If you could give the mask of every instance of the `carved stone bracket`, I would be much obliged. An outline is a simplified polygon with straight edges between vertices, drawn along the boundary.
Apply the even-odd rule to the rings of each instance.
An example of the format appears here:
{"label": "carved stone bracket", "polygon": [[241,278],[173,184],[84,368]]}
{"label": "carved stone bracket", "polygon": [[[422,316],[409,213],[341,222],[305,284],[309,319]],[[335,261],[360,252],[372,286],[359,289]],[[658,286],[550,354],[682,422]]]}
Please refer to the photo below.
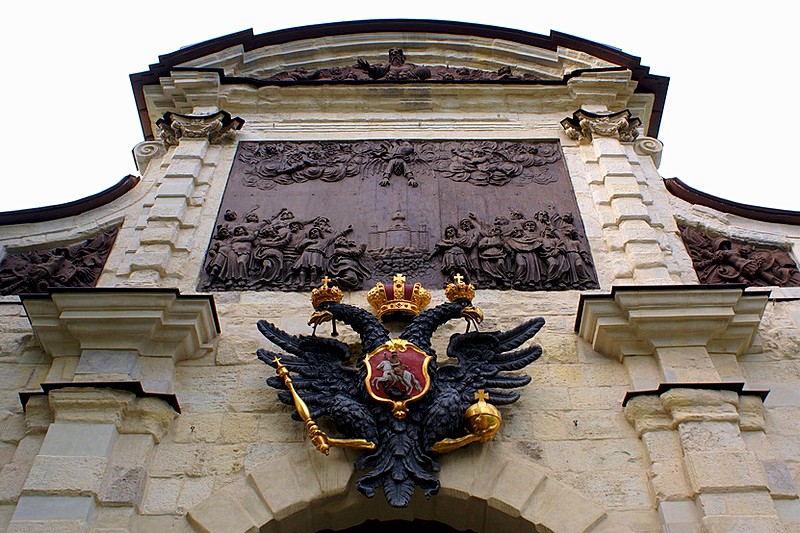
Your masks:
{"label": "carved stone bracket", "polygon": [[45,295],[22,295],[21,299],[33,329],[45,352],[53,358],[52,367],[42,388],[47,391],[49,383],[61,387],[68,383],[82,384],[93,383],[118,389],[139,390],[142,396],[168,396],[172,394],[175,362],[199,358],[213,352],[219,328],[212,296],[182,295],[176,290],[85,289],[81,290],[55,290]]}
{"label": "carved stone bracket", "polygon": [[182,138],[205,139],[212,143],[218,142],[232,137],[235,131],[241,129],[245,121],[239,117],[233,117],[227,111],[221,111],[208,115],[186,115],[169,112],[165,113],[164,117],[157,120],[156,124],[159,128],[159,136],[166,146],[176,146]]}
{"label": "carved stone bracket", "polygon": [[[757,332],[769,293],[764,291],[745,291],[742,287],[694,286],[615,287],[609,295],[582,295],[576,332],[598,352],[623,362],[627,367],[634,387],[639,390],[653,389],[661,383],[704,384],[742,379],[735,357],[746,352],[750,347]],[[734,374],[720,376],[713,359],[722,357],[731,363],[725,367]],[[648,364],[642,356],[654,356],[658,365]]]}
{"label": "carved stone bracket", "polygon": [[600,114],[580,109],[571,116],[562,120],[561,124],[569,137],[583,143],[590,143],[594,136],[617,138],[621,141],[632,142],[638,137],[639,133],[637,129],[642,123],[638,117],[633,117],[628,109],[616,113]]}

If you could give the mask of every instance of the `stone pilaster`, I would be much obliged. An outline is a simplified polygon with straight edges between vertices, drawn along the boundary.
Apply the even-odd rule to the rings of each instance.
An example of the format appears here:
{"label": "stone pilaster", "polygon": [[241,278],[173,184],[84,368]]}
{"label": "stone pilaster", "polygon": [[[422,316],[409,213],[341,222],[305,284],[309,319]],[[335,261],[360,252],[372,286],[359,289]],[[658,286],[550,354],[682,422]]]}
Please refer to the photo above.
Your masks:
{"label": "stone pilaster", "polygon": [[164,144],[173,148],[167,155],[169,162],[165,172],[153,196],[144,203],[145,212],[136,223],[134,241],[128,251],[127,258],[118,274],[129,278],[127,284],[137,286],[160,286],[162,278],[181,279],[185,265],[193,247],[198,245],[194,240],[194,233],[199,223],[202,206],[220,155],[220,143],[229,139],[245,122],[239,118],[233,118],[223,110],[210,113],[198,113],[190,115],[168,113],[158,122]]}
{"label": "stone pilaster", "polygon": [[175,364],[182,360],[199,358],[211,354],[216,348],[215,340],[219,332],[213,298],[206,296],[186,296],[170,289],[103,289],[69,290],[64,289],[45,295],[23,296],[22,300],[33,330],[46,353],[53,358],[51,368],[42,386],[45,391],[70,385],[88,385],[102,383],[107,386],[163,397],[177,406],[173,386]]}
{"label": "stone pilaster", "polygon": [[[741,395],[732,391],[691,388],[673,388],[662,394],[637,396],[629,401],[625,409],[626,418],[634,425],[648,452],[651,481],[665,529],[669,531],[698,531],[721,532],[734,530],[763,531],[781,531],[779,515],[773,500],[776,496],[771,490],[764,463],[747,447],[741,429],[752,428],[757,421],[750,407],[761,399],[757,396]],[[742,414],[738,411],[741,402]]]}
{"label": "stone pilaster", "polygon": [[627,110],[615,113],[593,113],[580,109],[573,116],[562,121],[562,125],[569,136],[581,144],[584,163],[592,178],[589,185],[597,209],[607,247],[611,251],[623,251],[628,261],[615,266],[614,278],[616,282],[631,282],[653,284],[673,283],[673,277],[668,270],[661,244],[665,225],[656,216],[646,181],[641,174],[635,152],[627,149],[626,145],[638,137],[637,127],[641,122]]}
{"label": "stone pilaster", "polygon": [[[140,502],[148,460],[156,443],[164,436],[176,412],[163,401],[151,398],[139,398],[130,393],[98,388],[65,388],[49,392],[48,398],[53,420],[49,426],[38,454],[34,458],[15,509],[8,531],[86,531],[94,526],[124,528]],[[114,506],[113,513],[106,512],[104,506]]]}
{"label": "stone pilaster", "polygon": [[782,522],[773,499],[797,496],[773,491],[767,475],[767,463],[746,445],[742,432],[763,431],[764,423],[759,394],[743,392],[745,382],[736,357],[749,352],[769,295],[763,291],[746,291],[740,287],[700,286],[616,287],[609,295],[593,295],[582,298],[580,319],[575,329],[597,351],[622,362],[627,368],[632,386],[626,397],[625,416],[636,429],[648,452],[651,482],[665,529],[669,531],[780,531]]}

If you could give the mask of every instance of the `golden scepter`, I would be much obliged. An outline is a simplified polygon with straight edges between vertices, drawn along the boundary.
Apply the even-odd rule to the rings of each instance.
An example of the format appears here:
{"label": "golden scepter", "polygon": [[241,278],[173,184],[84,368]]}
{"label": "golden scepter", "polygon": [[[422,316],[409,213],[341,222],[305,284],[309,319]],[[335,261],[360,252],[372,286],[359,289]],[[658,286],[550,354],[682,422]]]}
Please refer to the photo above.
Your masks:
{"label": "golden scepter", "polygon": [[312,443],[318,450],[328,456],[330,447],[338,447],[365,450],[374,450],[377,445],[364,439],[342,439],[332,438],[322,431],[312,418],[307,405],[297,393],[289,376],[289,371],[280,361],[279,357],[275,356],[273,361],[276,365],[276,372],[282,379],[292,396],[296,410],[301,419],[305,424],[309,436]]}

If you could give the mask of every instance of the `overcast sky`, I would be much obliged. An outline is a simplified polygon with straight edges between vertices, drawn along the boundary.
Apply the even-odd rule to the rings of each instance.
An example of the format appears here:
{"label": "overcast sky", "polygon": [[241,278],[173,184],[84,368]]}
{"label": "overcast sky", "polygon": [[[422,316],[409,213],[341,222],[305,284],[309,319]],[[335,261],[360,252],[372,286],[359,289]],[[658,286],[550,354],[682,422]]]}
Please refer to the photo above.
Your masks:
{"label": "overcast sky", "polygon": [[781,209],[800,210],[800,174],[792,146],[796,139],[793,125],[798,82],[796,59],[800,53],[794,16],[776,2],[748,3],[749,9],[736,9],[737,3],[705,2],[518,1],[460,2],[406,0],[402,2],[267,2],[157,1],[126,2],[24,2],[4,8],[4,28],[0,34],[4,55],[0,86],[5,118],[0,134],[0,212],[66,202],[99,192],[129,174],[137,174],[130,151],[143,137],[127,75],[145,70],[162,55],[192,44],[250,28],[257,33],[310,24],[376,18],[424,18],[465,21],[520,29],[546,35],[553,29],[609,45],[636,56],[656,74],[671,77],[659,139],[666,145],[660,170],[663,177],[677,177],[697,189],[735,201]]}

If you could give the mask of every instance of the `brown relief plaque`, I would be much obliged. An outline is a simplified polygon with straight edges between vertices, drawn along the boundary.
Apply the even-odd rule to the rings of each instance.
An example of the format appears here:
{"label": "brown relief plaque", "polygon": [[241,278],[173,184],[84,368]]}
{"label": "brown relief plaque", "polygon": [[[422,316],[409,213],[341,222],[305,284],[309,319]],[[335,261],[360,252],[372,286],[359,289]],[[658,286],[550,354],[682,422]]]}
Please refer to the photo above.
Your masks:
{"label": "brown relief plaque", "polygon": [[52,287],[94,287],[99,277],[113,245],[119,228],[112,228],[82,242],[66,246],[45,250],[37,250],[19,253],[10,253],[0,263],[0,295],[6,295],[26,293],[41,293]]}
{"label": "brown relief plaque", "polygon": [[597,289],[597,277],[559,144],[555,141],[435,141],[393,140],[340,142],[240,142],[200,278],[198,290],[309,290],[326,274],[344,289],[365,289],[400,272],[429,286],[442,286],[457,273],[481,288],[535,290]]}
{"label": "brown relief plaque", "polygon": [[796,287],[800,286],[800,271],[786,250],[780,248],[735,241],[725,236],[715,236],[687,226],[679,226],[681,236],[693,262],[695,270],[701,283],[708,284],[745,284],[751,286],[769,286]]}

